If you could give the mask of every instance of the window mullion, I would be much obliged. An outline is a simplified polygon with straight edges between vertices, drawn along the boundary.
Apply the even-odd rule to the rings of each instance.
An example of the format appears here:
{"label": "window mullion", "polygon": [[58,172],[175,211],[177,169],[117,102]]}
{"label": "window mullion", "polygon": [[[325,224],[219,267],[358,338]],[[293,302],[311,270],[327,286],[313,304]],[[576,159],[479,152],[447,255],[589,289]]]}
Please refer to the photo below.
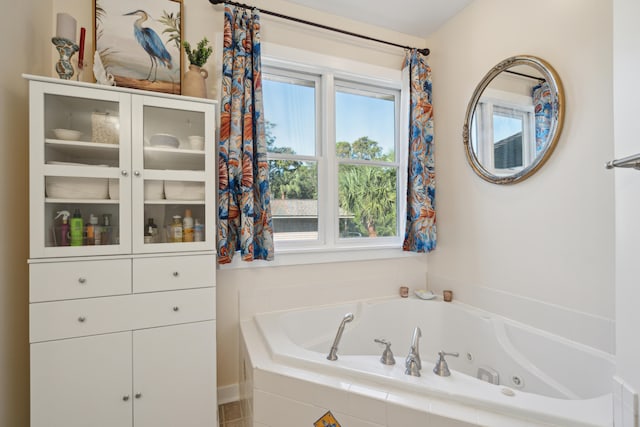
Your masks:
{"label": "window mullion", "polygon": [[335,116],[335,81],[333,73],[326,73],[322,75],[321,83],[322,89],[322,102],[321,111],[322,147],[323,169],[326,173],[321,181],[323,191],[320,191],[322,199],[319,203],[319,210],[322,214],[320,220],[322,235],[328,247],[334,248],[338,237],[337,220],[339,210],[338,205],[337,164],[335,161],[335,137],[336,133]]}

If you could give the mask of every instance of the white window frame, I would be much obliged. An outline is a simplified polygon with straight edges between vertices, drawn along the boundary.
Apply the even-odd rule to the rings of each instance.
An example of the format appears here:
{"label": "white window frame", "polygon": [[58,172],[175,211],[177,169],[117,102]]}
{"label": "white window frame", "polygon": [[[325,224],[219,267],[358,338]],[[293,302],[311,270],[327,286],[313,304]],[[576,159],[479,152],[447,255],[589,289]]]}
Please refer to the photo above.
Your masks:
{"label": "white window frame", "polygon": [[[316,153],[318,164],[318,240],[275,242],[275,260],[266,265],[284,265],[353,260],[375,259],[410,256],[415,255],[401,251],[406,221],[407,150],[408,126],[408,80],[399,68],[393,69],[268,43],[262,43],[262,63],[264,75],[282,71],[286,75],[319,76],[320,80],[316,98],[316,114],[320,116],[316,130],[319,146]],[[396,162],[385,162],[365,161],[365,165],[397,167],[397,236],[389,237],[340,239],[338,224],[339,210],[337,177],[338,160],[335,155],[335,83],[347,83],[353,88],[378,88],[387,93],[394,93],[396,98]],[[242,264],[262,265],[254,262]],[[299,159],[305,156],[295,156]]]}
{"label": "white window frame", "polygon": [[[477,112],[472,121],[472,130],[476,135],[475,141],[480,141],[484,143],[474,148],[478,154],[480,162],[490,172],[496,175],[509,175],[530,165],[535,155],[535,123],[534,108],[531,97],[528,97],[510,92],[488,88],[480,99],[476,108]],[[519,113],[518,117],[522,118],[523,124],[523,147],[522,151],[523,159],[523,166],[505,169],[495,169],[494,164],[494,141],[493,118],[495,109],[508,110]],[[477,134],[482,131],[482,135]]]}

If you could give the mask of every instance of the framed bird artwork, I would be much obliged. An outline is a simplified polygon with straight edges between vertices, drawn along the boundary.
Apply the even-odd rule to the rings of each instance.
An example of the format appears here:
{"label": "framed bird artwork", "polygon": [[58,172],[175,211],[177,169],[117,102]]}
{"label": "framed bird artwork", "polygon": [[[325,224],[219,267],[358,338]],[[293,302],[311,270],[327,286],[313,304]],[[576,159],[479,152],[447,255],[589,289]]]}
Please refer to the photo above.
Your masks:
{"label": "framed bird artwork", "polygon": [[183,9],[183,0],[94,0],[94,49],[100,59],[106,75],[112,75],[117,86],[175,94],[181,94],[181,81],[183,74],[183,56],[182,51],[183,27],[182,23]]}

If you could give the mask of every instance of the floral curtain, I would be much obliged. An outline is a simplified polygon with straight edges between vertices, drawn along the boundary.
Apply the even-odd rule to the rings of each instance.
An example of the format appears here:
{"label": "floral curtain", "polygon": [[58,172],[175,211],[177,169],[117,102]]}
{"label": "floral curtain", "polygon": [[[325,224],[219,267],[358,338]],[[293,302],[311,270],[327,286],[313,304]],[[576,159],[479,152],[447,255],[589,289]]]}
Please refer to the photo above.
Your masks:
{"label": "floral curtain", "polygon": [[243,260],[250,261],[257,259],[272,260],[274,251],[268,174],[267,151],[263,112],[260,50],[260,25],[257,10],[249,14],[244,9],[240,12],[233,7],[225,5],[221,110],[220,123],[218,211],[217,231],[218,263],[230,263],[236,251],[240,251]]}
{"label": "floral curtain", "polygon": [[552,114],[553,110],[550,86],[546,81],[544,83],[537,85],[532,88],[532,94],[535,118],[535,129],[536,155],[543,151],[549,142]]}
{"label": "floral curtain", "polygon": [[409,149],[406,229],[403,250],[417,252],[429,252],[436,247],[435,175],[434,160],[431,70],[426,61],[426,57],[414,49],[408,52],[405,64],[409,72],[410,100],[409,119]]}

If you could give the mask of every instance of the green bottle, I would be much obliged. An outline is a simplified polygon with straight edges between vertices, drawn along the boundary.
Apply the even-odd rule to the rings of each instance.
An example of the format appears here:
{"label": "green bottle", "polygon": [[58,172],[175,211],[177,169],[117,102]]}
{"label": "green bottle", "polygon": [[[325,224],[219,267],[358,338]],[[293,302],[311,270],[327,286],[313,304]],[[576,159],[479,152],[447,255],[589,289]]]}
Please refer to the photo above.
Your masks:
{"label": "green bottle", "polygon": [[82,217],[80,212],[78,208],[76,208],[72,217],[70,221],[70,246],[82,246],[83,242],[83,236],[84,226]]}

